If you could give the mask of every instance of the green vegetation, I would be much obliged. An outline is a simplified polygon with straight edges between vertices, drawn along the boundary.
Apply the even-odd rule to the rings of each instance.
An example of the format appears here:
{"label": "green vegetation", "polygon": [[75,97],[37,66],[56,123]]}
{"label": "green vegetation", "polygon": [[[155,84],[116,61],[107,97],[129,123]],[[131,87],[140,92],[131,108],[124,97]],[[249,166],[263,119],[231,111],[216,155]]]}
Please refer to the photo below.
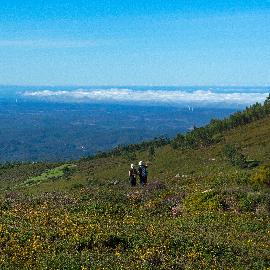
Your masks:
{"label": "green vegetation", "polygon": [[207,146],[220,141],[222,137],[222,133],[240,126],[242,126],[257,120],[264,118],[270,114],[270,95],[263,104],[257,103],[247,108],[241,112],[237,112],[233,114],[229,117],[223,120],[213,119],[209,124],[204,127],[198,128],[195,127],[193,131],[189,132],[185,135],[179,134],[172,142],[172,146],[175,148],[191,148]]}
{"label": "green vegetation", "polygon": [[243,153],[233,145],[225,145],[224,150],[225,157],[230,161],[232,165],[237,166],[238,166],[241,168],[250,168],[255,167],[259,165],[259,161],[253,160],[247,160],[247,159]]}
{"label": "green vegetation", "polygon": [[225,155],[231,163],[233,165],[238,166],[242,168],[248,167],[247,166],[247,162],[246,158],[235,146],[229,145],[225,145],[224,149],[224,153]]}
{"label": "green vegetation", "polygon": [[72,171],[76,166],[77,165],[72,164],[64,164],[62,165],[48,170],[42,173],[41,175],[32,177],[21,183],[21,186],[25,186],[36,185],[43,181],[45,181],[49,179],[55,179],[63,176],[66,175]]}
{"label": "green vegetation", "polygon": [[270,186],[270,164],[266,164],[261,166],[257,170],[252,177],[252,182],[255,184],[266,185]]}
{"label": "green vegetation", "polygon": [[[244,269],[270,269],[270,188],[269,184],[270,158],[270,117],[266,114],[257,116],[251,121],[219,132],[217,141],[206,141],[202,135],[187,147],[179,144],[175,147],[174,142],[161,138],[149,143],[120,147],[108,153],[102,153],[95,157],[85,158],[70,164],[53,164],[45,163],[8,165],[0,168],[1,185],[0,200],[0,269],[7,269]],[[129,164],[148,159],[152,162],[149,168],[149,184],[145,187],[130,188],[128,174]],[[257,167],[243,166],[254,160],[259,160],[261,165]],[[198,134],[196,129],[189,134]],[[29,180],[32,185],[25,185]]]}
{"label": "green vegetation", "polygon": [[248,124],[257,120],[263,119],[270,115],[270,94],[263,104],[257,103],[246,108],[244,111],[240,112],[239,111],[233,114],[229,117],[222,120],[212,119],[210,123],[203,127],[198,128],[196,127],[191,131],[184,134],[178,134],[175,138],[171,140],[168,138],[162,136],[151,141],[144,142],[136,144],[120,145],[112,150],[105,152],[100,152],[95,156],[89,158],[116,156],[123,155],[123,153],[133,153],[136,151],[144,151],[148,150],[152,152],[155,147],[159,147],[170,144],[174,149],[192,149],[197,148],[206,147],[212,144],[217,143],[221,141],[223,137],[223,133],[235,128],[243,126]]}

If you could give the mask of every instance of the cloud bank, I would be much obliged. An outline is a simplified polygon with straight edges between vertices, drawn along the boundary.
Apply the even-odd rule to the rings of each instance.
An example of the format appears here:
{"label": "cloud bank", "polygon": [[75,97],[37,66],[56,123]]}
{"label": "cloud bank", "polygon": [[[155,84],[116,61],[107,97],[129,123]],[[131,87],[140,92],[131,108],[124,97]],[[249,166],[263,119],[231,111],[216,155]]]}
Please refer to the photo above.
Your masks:
{"label": "cloud bank", "polygon": [[268,95],[268,93],[251,92],[234,92],[236,93],[217,92],[210,90],[183,91],[179,90],[143,90],[123,89],[114,88],[110,89],[95,89],[93,90],[79,89],[71,91],[55,90],[27,91],[21,94],[26,97],[28,97],[55,101],[72,102],[95,102],[130,103],[178,104],[192,104],[203,105],[221,103],[221,104],[248,105],[257,102],[263,102]]}

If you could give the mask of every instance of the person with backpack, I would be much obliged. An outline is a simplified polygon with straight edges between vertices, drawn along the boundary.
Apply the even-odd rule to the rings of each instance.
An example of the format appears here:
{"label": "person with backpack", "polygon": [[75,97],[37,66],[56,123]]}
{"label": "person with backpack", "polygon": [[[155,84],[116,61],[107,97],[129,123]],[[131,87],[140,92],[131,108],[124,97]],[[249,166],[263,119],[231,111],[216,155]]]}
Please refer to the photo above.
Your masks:
{"label": "person with backpack", "polygon": [[136,186],[136,180],[137,174],[138,174],[136,169],[134,165],[135,164],[131,164],[131,167],[129,171],[129,177],[131,185],[132,186]]}
{"label": "person with backpack", "polygon": [[145,165],[143,161],[141,161],[139,162],[139,166],[138,170],[140,179],[140,184],[143,186],[147,184],[147,177],[148,173],[147,169],[147,165]]}

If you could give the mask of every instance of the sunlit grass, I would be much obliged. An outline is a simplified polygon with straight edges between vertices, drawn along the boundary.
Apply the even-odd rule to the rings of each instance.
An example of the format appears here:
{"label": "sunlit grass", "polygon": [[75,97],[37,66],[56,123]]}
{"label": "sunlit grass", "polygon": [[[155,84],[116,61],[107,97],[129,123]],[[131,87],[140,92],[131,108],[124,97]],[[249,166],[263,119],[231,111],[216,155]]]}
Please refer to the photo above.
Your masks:
{"label": "sunlit grass", "polygon": [[20,184],[20,186],[27,186],[36,185],[42,182],[50,179],[54,179],[62,177],[66,173],[71,172],[69,171],[77,166],[73,164],[64,164],[62,165],[52,169],[50,169],[40,175],[32,177]]}
{"label": "sunlit grass", "polygon": [[[132,161],[123,156],[78,161],[71,164],[55,165],[23,165],[2,171],[1,180],[12,176],[14,186],[1,191],[0,202],[0,269],[167,269],[268,269],[270,265],[269,239],[270,235],[270,197],[269,187],[252,183],[251,178],[260,168],[240,168],[232,165],[223,155],[224,143],[239,144],[244,153],[251,159],[257,159],[263,164],[269,160],[270,152],[270,138],[265,135],[270,129],[270,119],[266,119],[258,125],[251,124],[243,129],[239,128],[225,135],[224,141],[209,147],[193,150],[175,150],[169,145],[156,149],[155,156],[149,164],[149,183],[147,187],[129,187],[128,170],[131,162],[136,163],[141,159],[147,160],[147,152],[136,152],[137,159]],[[264,149],[257,138],[263,139]]]}

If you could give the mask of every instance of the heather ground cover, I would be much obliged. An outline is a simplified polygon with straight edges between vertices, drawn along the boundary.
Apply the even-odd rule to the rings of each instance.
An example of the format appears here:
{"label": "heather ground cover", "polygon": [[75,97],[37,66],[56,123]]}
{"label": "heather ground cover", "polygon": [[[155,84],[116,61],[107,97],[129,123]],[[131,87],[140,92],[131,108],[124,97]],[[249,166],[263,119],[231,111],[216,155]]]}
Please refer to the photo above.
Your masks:
{"label": "heather ground cover", "polygon": [[[266,175],[269,161],[270,146],[268,136],[270,119],[268,118],[228,132],[218,144],[196,149],[175,149],[169,145],[157,147],[151,157],[149,168],[149,184],[145,187],[130,188],[127,176],[130,161],[126,154],[115,156],[85,159],[74,162],[67,170],[66,164],[22,164],[2,166],[0,170],[1,183],[0,202],[0,269],[270,269],[270,203],[269,186],[267,181],[255,181]],[[224,154],[224,144],[236,145],[248,159],[257,159],[260,163],[260,167],[244,168],[233,165]],[[149,151],[136,151],[132,161],[149,158]],[[38,179],[34,184],[24,185],[30,179]]]}
{"label": "heather ground cover", "polygon": [[[113,187],[108,190],[98,191],[94,189],[85,187],[75,191],[67,193],[52,192],[33,196],[26,196],[18,192],[6,193],[1,204],[1,267],[13,269],[33,268],[48,269],[203,269],[223,269],[227,268],[240,269],[267,269],[269,265],[269,241],[270,235],[269,210],[265,209],[266,204],[256,202],[252,207],[248,206],[253,202],[251,197],[259,194],[243,192],[239,200],[239,191],[230,191],[229,195],[211,191],[202,191],[198,185],[195,193],[191,193],[184,188],[174,192],[161,183],[154,183],[146,189],[139,188],[131,191],[126,189],[124,193],[119,191],[119,187]],[[226,209],[224,205],[226,199],[231,201],[231,206],[227,200]]]}

